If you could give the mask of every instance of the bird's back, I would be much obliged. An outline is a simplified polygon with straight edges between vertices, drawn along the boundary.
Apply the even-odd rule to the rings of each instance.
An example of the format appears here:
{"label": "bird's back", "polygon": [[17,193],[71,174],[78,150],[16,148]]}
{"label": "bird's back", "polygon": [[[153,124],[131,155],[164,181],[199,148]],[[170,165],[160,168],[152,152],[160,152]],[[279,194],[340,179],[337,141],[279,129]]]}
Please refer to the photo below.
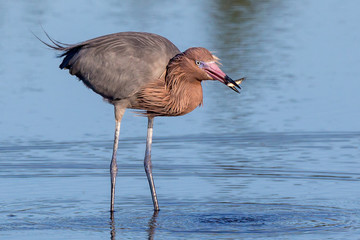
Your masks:
{"label": "bird's back", "polygon": [[64,51],[61,56],[65,58],[59,67],[69,69],[70,73],[77,76],[80,79],[90,88],[107,99],[113,101],[128,98],[132,96],[150,82],[156,80],[163,74],[170,59],[180,52],[178,48],[166,38],[155,34],[136,32],[121,32],[96,38],[77,44],[63,47],[58,44],[56,49]]}

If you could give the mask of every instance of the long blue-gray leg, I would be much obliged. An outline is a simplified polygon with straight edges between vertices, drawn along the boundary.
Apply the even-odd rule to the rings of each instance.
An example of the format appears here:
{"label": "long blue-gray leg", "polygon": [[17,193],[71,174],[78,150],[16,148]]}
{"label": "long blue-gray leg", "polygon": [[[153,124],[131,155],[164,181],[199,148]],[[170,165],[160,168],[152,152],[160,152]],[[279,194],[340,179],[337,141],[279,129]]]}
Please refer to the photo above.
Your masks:
{"label": "long blue-gray leg", "polygon": [[146,144],[146,148],[144,162],[144,166],[151,192],[153,204],[154,206],[154,211],[160,211],[159,207],[156,193],[155,186],[152,174],[151,152],[151,148],[153,131],[153,123],[154,117],[148,117],[147,139]]}
{"label": "long blue-gray leg", "polygon": [[114,137],[113,152],[110,167],[111,187],[111,197],[110,212],[113,213],[114,211],[115,192],[116,178],[118,170],[116,159],[118,146],[120,130],[121,121],[126,108],[123,106],[119,105],[115,105],[115,118],[116,122],[115,129],[115,135]]}

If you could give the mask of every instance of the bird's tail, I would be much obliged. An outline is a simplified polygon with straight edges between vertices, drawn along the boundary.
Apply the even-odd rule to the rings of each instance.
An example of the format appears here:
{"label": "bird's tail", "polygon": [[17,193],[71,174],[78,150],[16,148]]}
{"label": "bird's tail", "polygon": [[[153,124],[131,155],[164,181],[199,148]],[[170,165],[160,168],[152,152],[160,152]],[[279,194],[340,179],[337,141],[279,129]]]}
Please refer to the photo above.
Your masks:
{"label": "bird's tail", "polygon": [[71,66],[70,61],[82,46],[82,44],[67,44],[57,41],[50,37],[48,33],[44,30],[44,32],[46,36],[51,43],[49,43],[39,38],[38,36],[33,33],[34,36],[41,42],[48,47],[54,50],[61,51],[61,53],[56,57],[60,58],[65,57],[59,67],[62,69],[69,69]]}
{"label": "bird's tail", "polygon": [[51,43],[49,43],[45,41],[40,38],[35,34],[33,33],[34,36],[41,42],[48,47],[55,50],[63,52],[57,57],[62,57],[66,55],[66,52],[70,50],[70,49],[74,46],[70,44],[66,44],[58,41],[50,37],[48,33],[44,30],[44,33],[48,39]]}

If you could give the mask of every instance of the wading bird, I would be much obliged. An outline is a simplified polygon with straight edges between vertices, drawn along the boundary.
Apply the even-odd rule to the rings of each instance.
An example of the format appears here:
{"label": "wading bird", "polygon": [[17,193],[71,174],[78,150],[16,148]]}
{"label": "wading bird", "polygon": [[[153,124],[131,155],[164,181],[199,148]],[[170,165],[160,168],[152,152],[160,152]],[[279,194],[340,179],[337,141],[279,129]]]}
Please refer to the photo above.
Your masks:
{"label": "wading bird", "polygon": [[169,40],[157,34],[137,32],[121,32],[103,36],[72,45],[64,44],[52,39],[47,35],[52,44],[39,40],[51,48],[62,52],[63,60],[59,67],[63,69],[68,69],[71,74],[76,76],[88,87],[114,106],[116,125],[112,157],[110,166],[111,184],[111,199],[110,212],[114,212],[115,185],[118,169],[116,159],[121,121],[124,113],[127,108],[139,110],[141,114],[148,117],[148,122],[146,148],[144,162],[144,166],[150,188],[154,209],[158,211],[159,207],[152,174],[151,149],[154,117],[161,116],[179,116],[189,113],[198,106],[202,105],[203,97],[201,81],[206,80],[217,80],[239,93],[238,88],[243,78],[235,81],[225,74],[218,66],[218,58],[205,48],[197,47],[190,48],[182,52]]}

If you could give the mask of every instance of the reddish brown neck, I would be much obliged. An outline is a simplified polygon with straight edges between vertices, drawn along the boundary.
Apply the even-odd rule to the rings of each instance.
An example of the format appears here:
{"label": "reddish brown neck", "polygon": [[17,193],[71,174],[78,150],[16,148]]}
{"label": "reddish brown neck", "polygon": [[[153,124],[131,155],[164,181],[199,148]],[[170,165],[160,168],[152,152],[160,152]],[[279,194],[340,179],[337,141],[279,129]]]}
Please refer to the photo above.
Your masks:
{"label": "reddish brown neck", "polygon": [[168,66],[166,76],[151,83],[138,94],[138,105],[134,108],[145,110],[147,111],[146,115],[161,116],[177,116],[186,114],[192,111],[198,106],[202,104],[203,97],[201,83],[194,76],[194,72],[190,67],[188,59],[184,56],[181,58],[171,62]]}

